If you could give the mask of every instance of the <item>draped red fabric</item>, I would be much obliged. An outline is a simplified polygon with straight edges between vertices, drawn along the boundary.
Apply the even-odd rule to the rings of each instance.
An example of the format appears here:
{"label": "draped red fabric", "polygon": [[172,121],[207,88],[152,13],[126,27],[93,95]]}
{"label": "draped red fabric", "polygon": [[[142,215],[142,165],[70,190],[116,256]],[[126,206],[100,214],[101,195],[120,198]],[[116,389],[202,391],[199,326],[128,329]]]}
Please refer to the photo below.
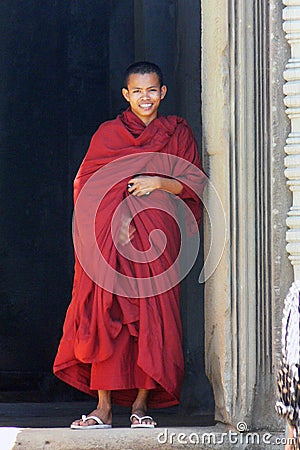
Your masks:
{"label": "draped red fabric", "polygon": [[[112,402],[129,407],[135,399],[138,388],[150,389],[149,407],[166,407],[178,404],[183,376],[182,336],[179,303],[179,285],[180,271],[177,259],[180,251],[181,239],[177,216],[178,203],[181,199],[189,207],[190,215],[186,212],[186,227],[188,234],[196,233],[201,215],[201,202],[199,197],[205,184],[205,177],[201,170],[198,151],[192,131],[184,120],[175,116],[159,116],[147,126],[128,109],[114,120],[103,123],[93,136],[90,146],[74,181],[74,225],[75,269],[72,299],[67,311],[62,336],[54,364],[54,372],[56,376],[83,392],[96,396],[98,389],[112,390]],[[137,198],[128,193],[127,186],[129,179],[139,174],[154,174],[175,178],[183,184],[184,188],[178,196],[159,190],[154,191],[150,195]],[[118,245],[118,234],[123,218],[131,220],[130,226],[134,233],[131,243],[123,246]]]}

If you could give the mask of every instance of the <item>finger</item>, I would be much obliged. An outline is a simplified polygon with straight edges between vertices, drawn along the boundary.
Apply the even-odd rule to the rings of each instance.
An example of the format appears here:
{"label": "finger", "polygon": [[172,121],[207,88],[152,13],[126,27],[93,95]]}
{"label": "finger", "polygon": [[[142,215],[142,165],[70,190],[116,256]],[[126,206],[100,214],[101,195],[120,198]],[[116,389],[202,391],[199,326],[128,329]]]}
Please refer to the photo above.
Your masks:
{"label": "finger", "polygon": [[132,183],[128,183],[128,187],[127,188],[129,193],[132,193],[134,191],[135,187],[136,186]]}
{"label": "finger", "polygon": [[140,181],[140,178],[133,178],[129,180],[128,183],[128,187],[135,186],[139,185]]}
{"label": "finger", "polygon": [[131,182],[133,183],[128,183],[128,192],[132,194],[138,190],[141,189],[140,183],[138,182]]}
{"label": "finger", "polygon": [[125,233],[119,236],[119,243],[123,246],[129,243],[132,239],[134,235],[136,230],[134,229],[129,233]]}
{"label": "finger", "polygon": [[147,196],[146,193],[147,192],[149,191],[144,190],[140,190],[136,192],[135,196],[139,197],[146,196]]}
{"label": "finger", "polygon": [[140,197],[145,195],[145,192],[144,192],[140,190],[136,192],[135,196]]}
{"label": "finger", "polygon": [[147,188],[143,190],[142,193],[143,196],[149,196],[150,194],[153,190],[152,188]]}
{"label": "finger", "polygon": [[148,190],[144,188],[143,188],[139,185],[137,186],[136,186],[134,190],[131,193],[132,195],[140,197],[141,196],[145,195],[145,194]]}
{"label": "finger", "polygon": [[124,245],[129,242],[130,238],[130,236],[128,232],[126,233],[127,232],[122,232],[121,234],[120,232],[119,239],[119,243],[122,245]]}

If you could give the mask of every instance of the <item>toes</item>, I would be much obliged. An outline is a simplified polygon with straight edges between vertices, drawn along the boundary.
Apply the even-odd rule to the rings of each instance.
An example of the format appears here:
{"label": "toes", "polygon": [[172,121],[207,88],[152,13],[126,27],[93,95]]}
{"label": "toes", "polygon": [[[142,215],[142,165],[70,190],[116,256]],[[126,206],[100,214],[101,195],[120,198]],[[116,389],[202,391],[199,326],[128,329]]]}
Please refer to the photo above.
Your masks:
{"label": "toes", "polygon": [[77,420],[72,423],[72,425],[81,426],[87,426],[88,424],[87,420],[86,422],[84,422],[80,419],[81,420]]}
{"label": "toes", "polygon": [[88,419],[90,420],[86,420],[85,422],[82,422],[82,425],[85,426],[95,425],[98,423],[94,420],[92,419]]}
{"label": "toes", "polygon": [[138,424],[145,425],[151,425],[156,426],[157,424],[152,418],[152,420],[149,418],[142,418],[142,416],[141,415],[140,420],[138,418],[134,417],[131,418],[131,423],[134,425]]}
{"label": "toes", "polygon": [[72,422],[72,425],[84,427],[84,426],[88,426],[97,424],[97,422],[93,419],[89,419],[84,421],[81,419],[79,419]]}
{"label": "toes", "polygon": [[156,425],[158,424],[154,421],[152,421],[148,419],[146,419],[142,420],[143,425],[144,424],[157,426]]}
{"label": "toes", "polygon": [[79,426],[86,425],[80,420],[77,420],[71,423],[73,424],[70,425]]}
{"label": "toes", "polygon": [[139,424],[139,420],[135,417],[132,417],[131,420],[132,424]]}

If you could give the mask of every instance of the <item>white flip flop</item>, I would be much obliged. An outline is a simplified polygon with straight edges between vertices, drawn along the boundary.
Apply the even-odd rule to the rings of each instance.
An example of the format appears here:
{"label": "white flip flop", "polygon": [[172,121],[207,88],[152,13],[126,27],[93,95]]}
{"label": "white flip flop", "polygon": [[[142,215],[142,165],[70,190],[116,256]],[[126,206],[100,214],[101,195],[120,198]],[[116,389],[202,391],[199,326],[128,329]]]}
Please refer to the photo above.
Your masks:
{"label": "white flip flop", "polygon": [[[151,416],[146,415],[141,417],[136,414],[133,414],[130,416],[131,428],[154,428],[156,424],[154,420]],[[143,420],[145,420],[148,419],[154,423],[142,423]],[[132,421],[134,418],[139,421],[137,422],[139,423],[132,423]]]}
{"label": "white flip flop", "polygon": [[71,424],[70,427],[72,429],[79,429],[83,430],[94,429],[101,429],[110,428],[113,426],[109,424],[104,424],[101,419],[96,416],[90,416],[82,415],[81,421],[86,422],[91,419],[92,420],[93,420],[98,423],[94,425],[77,425]]}

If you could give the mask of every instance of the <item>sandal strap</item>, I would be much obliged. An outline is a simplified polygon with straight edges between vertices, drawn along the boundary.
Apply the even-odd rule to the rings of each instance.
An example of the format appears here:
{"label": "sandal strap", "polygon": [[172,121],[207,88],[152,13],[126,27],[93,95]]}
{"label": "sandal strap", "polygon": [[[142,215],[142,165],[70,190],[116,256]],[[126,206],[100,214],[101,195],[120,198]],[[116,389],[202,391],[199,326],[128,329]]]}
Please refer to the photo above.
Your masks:
{"label": "sandal strap", "polygon": [[138,420],[139,424],[142,424],[142,421],[148,419],[153,422],[155,422],[153,418],[151,416],[147,415],[141,417],[134,413],[130,416],[130,421],[132,422],[133,420],[131,419],[136,418],[134,419]]}
{"label": "sandal strap", "polygon": [[91,416],[82,415],[82,419],[80,419],[84,422],[88,421],[89,420],[94,420],[97,424],[101,425],[104,424],[102,420],[98,417],[93,415]]}
{"label": "sandal strap", "polygon": [[140,424],[140,416],[136,415],[138,414],[133,413],[130,417],[130,420],[132,423],[133,419],[134,418],[139,421]]}
{"label": "sandal strap", "polygon": [[147,415],[140,417],[141,422],[144,420],[148,419],[152,421],[153,423],[154,421],[154,420],[151,416]]}

